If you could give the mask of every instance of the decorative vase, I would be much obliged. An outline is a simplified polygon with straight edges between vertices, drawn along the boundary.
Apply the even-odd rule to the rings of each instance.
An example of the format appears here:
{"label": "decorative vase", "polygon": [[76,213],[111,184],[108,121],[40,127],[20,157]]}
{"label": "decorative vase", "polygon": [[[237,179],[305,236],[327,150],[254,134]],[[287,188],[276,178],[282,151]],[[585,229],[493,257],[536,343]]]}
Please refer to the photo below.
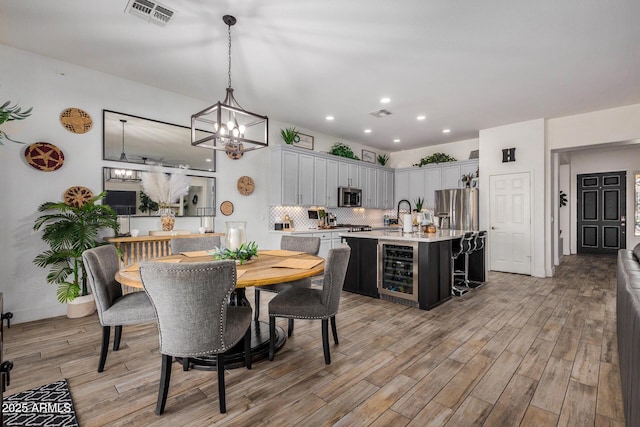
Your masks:
{"label": "decorative vase", "polygon": [[159,213],[161,221],[161,227],[162,231],[172,231],[174,227],[175,221],[175,214],[171,208],[160,208]]}
{"label": "decorative vase", "polygon": [[246,243],[246,221],[229,221],[224,224],[226,224],[226,228],[225,247],[230,250],[235,250],[239,248],[242,244]]}

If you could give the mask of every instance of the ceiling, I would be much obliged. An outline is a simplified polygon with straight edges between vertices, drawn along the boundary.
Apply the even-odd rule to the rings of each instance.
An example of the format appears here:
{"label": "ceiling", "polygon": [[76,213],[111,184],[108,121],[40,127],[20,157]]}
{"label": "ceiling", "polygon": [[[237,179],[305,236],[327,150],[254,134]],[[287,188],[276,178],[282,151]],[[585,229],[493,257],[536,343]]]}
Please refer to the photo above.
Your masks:
{"label": "ceiling", "polygon": [[[232,85],[237,99],[244,108],[283,122],[391,152],[478,137],[478,130],[537,118],[550,118],[640,103],[640,0],[546,0],[522,2],[503,0],[468,1],[416,0],[268,0],[163,0],[159,3],[178,12],[165,27],[147,22],[125,11],[128,0],[91,1],[75,0],[0,0],[0,43],[203,100],[203,107],[222,99],[227,85],[227,28],[221,16],[232,13],[239,21],[232,29]],[[383,107],[393,114],[379,119],[368,114]],[[188,124],[192,112],[185,111],[181,124]],[[392,99],[388,104],[380,104],[382,96]],[[330,122],[324,119],[330,114],[336,118]],[[417,115],[426,115],[423,121],[416,120]]]}

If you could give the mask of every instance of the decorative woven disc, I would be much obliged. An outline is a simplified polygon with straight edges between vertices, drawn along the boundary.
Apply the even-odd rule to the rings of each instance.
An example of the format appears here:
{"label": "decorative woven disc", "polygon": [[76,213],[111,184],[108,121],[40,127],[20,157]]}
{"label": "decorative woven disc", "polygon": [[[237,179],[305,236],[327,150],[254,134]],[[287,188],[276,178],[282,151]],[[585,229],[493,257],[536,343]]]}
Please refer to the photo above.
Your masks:
{"label": "decorative woven disc", "polygon": [[92,119],[90,115],[82,109],[76,108],[66,108],[60,115],[60,123],[70,132],[78,134],[83,134],[89,131],[92,127]]}
{"label": "decorative woven disc", "polygon": [[36,169],[47,172],[54,171],[62,167],[64,160],[64,154],[58,147],[52,144],[44,142],[38,142],[28,146],[25,151],[25,157],[27,162]]}
{"label": "decorative woven disc", "polygon": [[239,143],[237,149],[225,148],[225,151],[227,155],[230,159],[236,160],[241,158],[244,154],[243,149],[243,144]]}
{"label": "decorative woven disc", "polygon": [[228,216],[232,214],[234,210],[234,206],[232,202],[228,201],[225,201],[221,203],[220,207],[220,211],[226,216]]}
{"label": "decorative woven disc", "polygon": [[94,196],[92,191],[86,187],[80,186],[74,186],[67,189],[63,195],[63,199],[65,204],[70,206],[79,207],[83,206],[86,202]]}

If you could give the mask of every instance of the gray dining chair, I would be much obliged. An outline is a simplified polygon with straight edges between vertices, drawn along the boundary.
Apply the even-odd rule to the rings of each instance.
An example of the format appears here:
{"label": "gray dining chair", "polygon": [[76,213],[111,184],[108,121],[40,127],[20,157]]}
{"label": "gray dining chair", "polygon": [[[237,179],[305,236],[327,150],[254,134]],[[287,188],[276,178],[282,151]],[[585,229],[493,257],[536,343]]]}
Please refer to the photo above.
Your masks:
{"label": "gray dining chair", "polygon": [[231,260],[185,263],[175,263],[144,261],[140,263],[140,273],[143,286],[156,311],[159,331],[159,351],[162,357],[162,363],[156,414],[161,415],[165,408],[171,375],[171,370],[173,357],[186,358],[215,354],[218,385],[220,413],[226,413],[226,402],[224,368],[224,354],[244,337],[244,347],[245,363],[247,369],[251,369],[251,325],[252,321],[251,308],[243,306],[229,306],[228,300],[236,285],[236,269],[235,262]]}
{"label": "gray dining chair", "polygon": [[[321,239],[318,237],[312,237],[296,236],[282,235],[279,249],[293,251],[304,252],[313,255],[317,255],[320,249]],[[255,287],[254,293],[255,297],[254,316],[255,321],[258,321],[260,312],[260,292],[265,291],[277,293],[292,287],[309,287],[311,284],[311,278],[306,278],[291,282]],[[289,337],[293,331],[293,319],[289,320],[288,335]]]}
{"label": "gray dining chair", "polygon": [[220,236],[203,236],[205,237],[182,238],[178,237],[170,239],[171,254],[179,254],[185,252],[214,249],[216,247],[220,247],[221,243]]}
{"label": "gray dining chair", "polygon": [[143,292],[135,292],[123,295],[121,284],[115,280],[115,275],[119,269],[120,261],[116,248],[110,244],[83,251],[82,257],[87,276],[87,281],[94,296],[99,319],[103,329],[101,350],[98,368],[98,372],[103,372],[106,361],[109,344],[111,326],[115,327],[113,350],[118,352],[120,345],[123,325],[130,325],[148,323],[156,320],[155,312],[147,295]]}
{"label": "gray dining chair", "polygon": [[338,311],[340,299],[351,250],[347,245],[330,250],[326,262],[322,289],[292,287],[277,294],[269,303],[269,323],[270,339],[269,360],[273,360],[275,351],[276,317],[291,319],[320,319],[322,323],[322,336],[325,364],[331,364],[328,331],[328,321],[331,321],[332,332],[335,344],[339,344],[335,317]]}

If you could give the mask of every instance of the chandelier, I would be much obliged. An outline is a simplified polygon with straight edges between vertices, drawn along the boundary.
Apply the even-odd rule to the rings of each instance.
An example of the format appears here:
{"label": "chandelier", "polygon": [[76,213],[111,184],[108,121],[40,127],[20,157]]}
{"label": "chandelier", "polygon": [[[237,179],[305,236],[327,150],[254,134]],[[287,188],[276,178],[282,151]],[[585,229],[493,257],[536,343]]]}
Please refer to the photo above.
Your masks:
{"label": "chandelier", "polygon": [[[222,20],[228,27],[228,83],[225,99],[191,116],[191,145],[195,146],[225,151],[230,158],[239,158],[245,152],[268,147],[268,117],[247,111],[241,107],[234,97],[231,81],[231,28],[236,22],[236,18],[226,14]],[[201,130],[209,134],[201,139],[196,139],[196,130]]]}

